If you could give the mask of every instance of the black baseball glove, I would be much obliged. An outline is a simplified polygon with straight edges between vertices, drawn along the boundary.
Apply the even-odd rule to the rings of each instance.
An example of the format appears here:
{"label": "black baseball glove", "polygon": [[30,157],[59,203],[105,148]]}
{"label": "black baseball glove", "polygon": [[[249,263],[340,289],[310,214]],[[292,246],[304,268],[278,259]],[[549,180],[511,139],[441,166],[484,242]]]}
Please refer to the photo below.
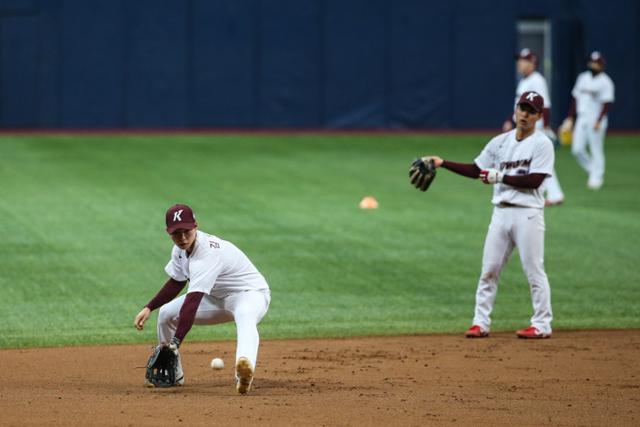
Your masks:
{"label": "black baseball glove", "polygon": [[436,175],[436,168],[434,162],[431,158],[418,158],[413,162],[409,171],[410,183],[423,192],[427,190],[434,179]]}
{"label": "black baseball glove", "polygon": [[148,384],[158,387],[170,387],[176,385],[176,380],[175,376],[176,372],[176,367],[178,362],[176,353],[166,345],[157,345],[154,349],[147,363],[145,376]]}

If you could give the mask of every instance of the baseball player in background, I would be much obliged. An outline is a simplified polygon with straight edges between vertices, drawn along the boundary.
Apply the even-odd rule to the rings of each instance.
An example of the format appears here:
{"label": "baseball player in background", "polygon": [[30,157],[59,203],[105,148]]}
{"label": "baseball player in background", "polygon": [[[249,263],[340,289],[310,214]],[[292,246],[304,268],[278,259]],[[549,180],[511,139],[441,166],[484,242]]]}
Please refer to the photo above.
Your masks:
{"label": "baseball player in background", "polygon": [[593,51],[590,56],[587,64],[588,70],[579,74],[572,91],[572,101],[569,114],[561,126],[561,130],[568,130],[573,129],[572,142],[572,152],[579,164],[589,175],[587,185],[589,189],[596,190],[600,189],[604,182],[605,165],[604,146],[604,140],[608,124],[607,114],[611,105],[614,101],[614,84],[610,77],[604,72],[605,66],[605,58],[597,51]]}
{"label": "baseball player in background", "polygon": [[435,167],[443,167],[459,174],[494,186],[492,202],[495,206],[485,242],[482,263],[482,270],[476,293],[475,313],[471,328],[464,334],[470,338],[480,338],[489,336],[491,321],[490,317],[496,297],[499,277],[514,248],[518,248],[522,266],[530,286],[533,309],[530,326],[516,332],[519,338],[550,338],[552,317],[550,287],[544,268],[544,199],[540,188],[545,179],[552,174],[554,163],[554,147],[550,139],[536,127],[537,121],[541,119],[544,107],[543,97],[535,92],[524,92],[518,100],[515,110],[516,128],[492,138],[473,163],[457,163],[434,156],[423,157],[424,161],[433,160]]}
{"label": "baseball player in background", "polygon": [[[141,331],[153,310],[160,308],[157,326],[158,342],[168,344],[178,356],[174,385],[184,385],[184,377],[178,349],[194,323],[200,325],[235,321],[237,329],[236,374],[236,390],[243,395],[250,389],[256,367],[259,343],[257,325],[265,315],[270,303],[270,289],[265,279],[242,251],[229,242],[199,230],[192,209],[185,205],[174,205],[166,211],[166,230],[175,244],[172,250],[171,257],[165,269],[170,278],[156,295],[135,317],[134,326]],[[188,283],[187,293],[176,297]]]}
{"label": "baseball player in background", "polygon": [[[529,48],[523,48],[516,56],[516,62],[517,69],[520,79],[516,88],[516,94],[513,107],[514,109],[523,92],[533,91],[541,95],[544,100],[544,108],[542,114],[542,119],[537,122],[536,127],[544,132],[552,141],[557,138],[551,127],[550,119],[551,115],[551,102],[549,94],[548,87],[545,77],[540,73],[536,69],[538,65],[538,57]],[[562,204],[565,197],[559,182],[555,168],[553,174],[545,179],[543,186],[543,193],[546,193],[545,206],[553,206]],[[507,132],[513,129],[513,114],[503,123],[503,132]]]}

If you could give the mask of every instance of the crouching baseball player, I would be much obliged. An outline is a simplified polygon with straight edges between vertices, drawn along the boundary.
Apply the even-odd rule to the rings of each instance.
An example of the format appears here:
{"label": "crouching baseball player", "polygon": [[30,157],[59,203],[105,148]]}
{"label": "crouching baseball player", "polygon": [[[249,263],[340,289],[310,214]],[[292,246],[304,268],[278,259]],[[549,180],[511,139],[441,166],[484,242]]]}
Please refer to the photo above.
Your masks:
{"label": "crouching baseball player", "polygon": [[[193,211],[187,205],[174,205],[166,211],[166,230],[175,244],[165,270],[170,277],[154,298],[134,318],[134,326],[141,331],[152,311],[159,308],[157,331],[159,344],[147,365],[147,384],[163,387],[184,385],[184,376],[179,351],[180,346],[193,324],[204,325],[235,321],[237,329],[236,370],[236,389],[241,395],[250,390],[257,362],[259,339],[257,325],[265,315],[270,303],[270,290],[266,280],[242,251],[229,242],[199,230]],[[187,293],[177,298],[176,297],[188,283]],[[169,359],[169,364],[160,366],[165,359]]]}
{"label": "crouching baseball player", "polygon": [[[493,185],[493,214],[486,237],[482,261],[482,270],[477,288],[474,320],[465,335],[470,338],[481,338],[489,335],[491,321],[490,317],[496,297],[499,277],[514,248],[518,248],[522,266],[530,286],[533,309],[530,326],[516,332],[519,338],[550,338],[552,317],[550,287],[544,268],[544,200],[540,186],[546,178],[551,175],[554,167],[554,150],[552,142],[542,131],[536,129],[536,123],[541,117],[544,106],[543,97],[538,93],[530,91],[523,93],[516,104],[515,113],[516,129],[497,136],[490,141],[473,163],[455,163],[436,156],[423,157],[421,162],[427,162],[436,167],[443,167],[461,175]],[[421,182],[414,176],[420,173],[419,168],[414,174],[412,181]]]}

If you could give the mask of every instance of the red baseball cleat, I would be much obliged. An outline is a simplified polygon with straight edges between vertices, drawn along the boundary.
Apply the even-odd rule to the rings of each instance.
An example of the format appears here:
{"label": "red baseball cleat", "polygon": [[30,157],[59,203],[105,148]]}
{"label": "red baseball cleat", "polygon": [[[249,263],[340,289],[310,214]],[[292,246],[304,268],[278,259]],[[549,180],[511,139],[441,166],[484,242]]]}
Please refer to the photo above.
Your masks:
{"label": "red baseball cleat", "polygon": [[543,339],[551,337],[551,333],[543,333],[533,326],[516,331],[518,338],[529,339]]}
{"label": "red baseball cleat", "polygon": [[488,337],[489,333],[486,331],[482,330],[480,326],[476,325],[473,325],[472,327],[468,329],[465,333],[465,337],[470,338],[481,338]]}

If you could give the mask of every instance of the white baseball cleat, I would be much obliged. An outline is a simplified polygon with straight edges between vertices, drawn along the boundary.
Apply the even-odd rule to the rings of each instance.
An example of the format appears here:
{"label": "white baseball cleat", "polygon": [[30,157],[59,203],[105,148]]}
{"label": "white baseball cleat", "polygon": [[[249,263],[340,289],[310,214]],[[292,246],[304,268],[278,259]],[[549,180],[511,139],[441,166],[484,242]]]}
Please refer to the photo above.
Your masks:
{"label": "white baseball cleat", "polygon": [[250,390],[253,379],[254,371],[253,367],[250,362],[246,357],[240,357],[236,364],[236,375],[237,381],[236,388],[239,394],[244,394]]}
{"label": "white baseball cleat", "polygon": [[587,188],[591,190],[598,190],[602,187],[603,183],[603,181],[602,180],[594,179],[589,179],[587,184]]}

